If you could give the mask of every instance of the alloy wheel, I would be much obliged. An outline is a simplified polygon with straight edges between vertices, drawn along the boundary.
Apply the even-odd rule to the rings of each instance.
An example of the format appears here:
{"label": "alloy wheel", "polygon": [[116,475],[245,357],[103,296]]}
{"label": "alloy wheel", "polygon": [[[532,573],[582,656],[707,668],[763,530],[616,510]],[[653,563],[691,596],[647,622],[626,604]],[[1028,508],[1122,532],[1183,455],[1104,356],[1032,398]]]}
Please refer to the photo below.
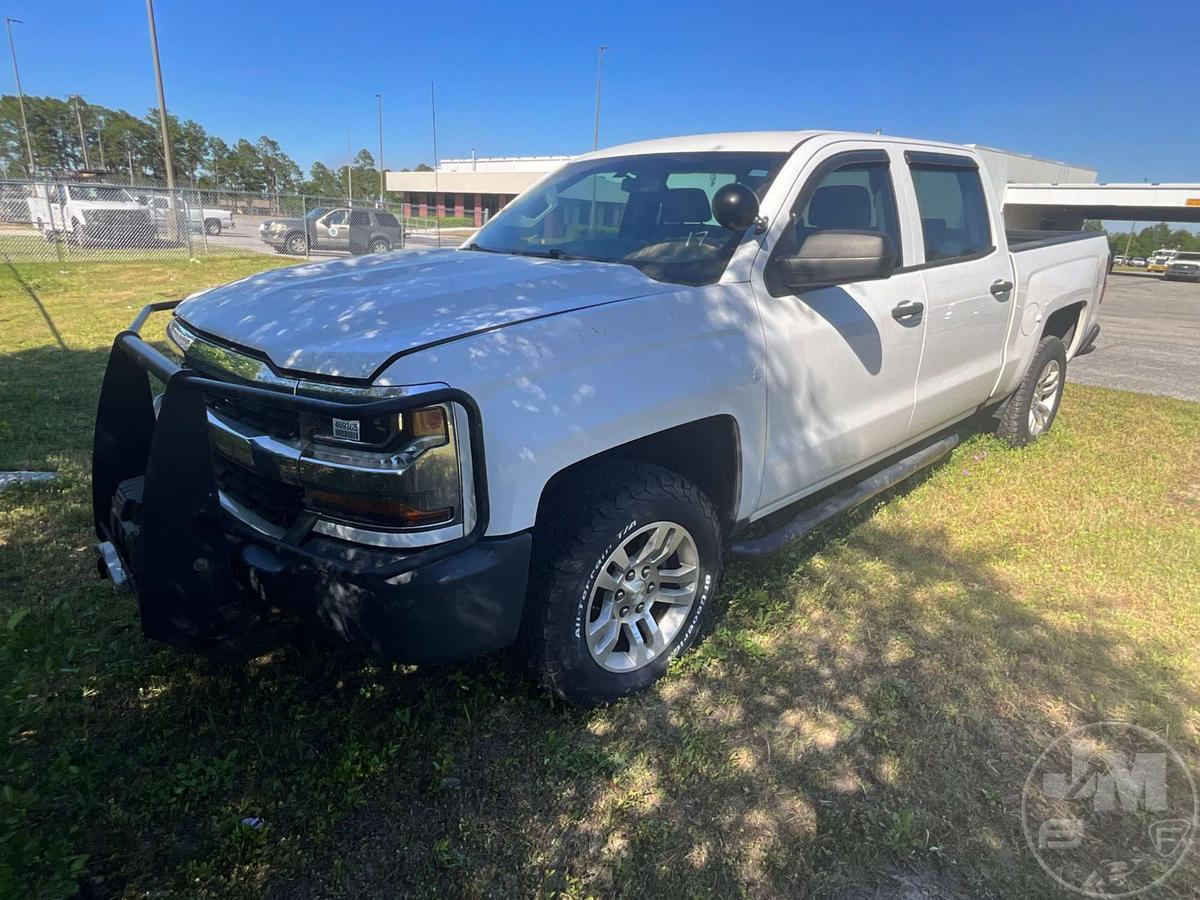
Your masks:
{"label": "alloy wheel", "polygon": [[639,669],[661,656],[672,643],[688,620],[697,595],[699,560],[696,542],[686,528],[674,522],[658,521],[642,527],[623,539],[600,567],[591,587],[585,627],[585,639],[593,660],[607,671],[626,673]]}

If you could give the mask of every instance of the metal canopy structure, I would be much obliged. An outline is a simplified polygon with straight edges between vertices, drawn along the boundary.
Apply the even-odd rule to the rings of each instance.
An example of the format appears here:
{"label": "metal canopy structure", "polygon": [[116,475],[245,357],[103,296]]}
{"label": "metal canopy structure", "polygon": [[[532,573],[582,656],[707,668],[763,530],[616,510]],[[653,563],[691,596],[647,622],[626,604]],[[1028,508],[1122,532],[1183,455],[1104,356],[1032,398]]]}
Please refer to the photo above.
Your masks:
{"label": "metal canopy structure", "polygon": [[1007,185],[1004,200],[1006,221],[1012,228],[1054,228],[1071,229],[1081,227],[1083,220],[1088,219],[1183,223],[1200,223],[1200,183],[1168,184],[1134,183],[1130,184],[1046,184],[1012,183]]}

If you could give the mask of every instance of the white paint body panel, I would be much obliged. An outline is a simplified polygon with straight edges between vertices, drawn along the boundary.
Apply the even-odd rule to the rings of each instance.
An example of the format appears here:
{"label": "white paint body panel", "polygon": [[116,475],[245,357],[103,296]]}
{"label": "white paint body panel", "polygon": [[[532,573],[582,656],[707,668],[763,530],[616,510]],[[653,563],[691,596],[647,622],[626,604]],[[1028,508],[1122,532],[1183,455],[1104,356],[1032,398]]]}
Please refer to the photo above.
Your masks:
{"label": "white paint body panel", "polygon": [[[669,139],[613,148],[595,156],[719,149],[794,150],[760,204],[767,231],[748,230],[718,283],[696,288],[656,282],[627,265],[522,258],[462,250],[398,253],[277,270],[193,297],[177,310],[194,328],[267,356],[279,369],[391,385],[443,383],[470,392],[482,410],[491,510],[488,534],[503,535],[531,528],[545,484],[565,467],[631,441],[698,419],[725,414],[737,423],[741,483],[736,518],[756,519],[857,470],[1013,391],[1028,365],[1046,316],[1072,302],[1086,304],[1075,345],[1094,319],[1107,262],[1107,242],[1075,241],[1009,254],[998,206],[986,172],[982,172],[997,249],[984,260],[925,268],[913,191],[902,153],[908,148],[979,157],[971,148],[866,135],[790,132]],[[763,288],[763,268],[796,194],[819,161],[838,151],[881,148],[889,154],[901,220],[904,268],[889,278],[773,298]],[[928,313],[918,328],[895,322],[890,309],[904,299],[925,302]],[[1010,298],[998,302],[987,290],[1000,277],[1017,282]],[[1035,303],[1041,319],[1029,335],[1021,327]]]}

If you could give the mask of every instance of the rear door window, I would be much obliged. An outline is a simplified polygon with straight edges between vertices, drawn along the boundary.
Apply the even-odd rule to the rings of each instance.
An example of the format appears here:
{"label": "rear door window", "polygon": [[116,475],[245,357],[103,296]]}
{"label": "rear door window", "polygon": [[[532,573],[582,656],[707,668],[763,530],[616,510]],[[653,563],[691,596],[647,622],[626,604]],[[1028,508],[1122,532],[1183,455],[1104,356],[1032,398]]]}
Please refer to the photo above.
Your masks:
{"label": "rear door window", "polygon": [[385,212],[376,213],[379,224],[384,227],[399,227],[399,222],[393,214]]}
{"label": "rear door window", "polygon": [[964,165],[913,161],[910,165],[921,221],[926,263],[950,261],[958,258],[980,256],[993,248],[988,212],[979,171],[970,161],[964,158]]}

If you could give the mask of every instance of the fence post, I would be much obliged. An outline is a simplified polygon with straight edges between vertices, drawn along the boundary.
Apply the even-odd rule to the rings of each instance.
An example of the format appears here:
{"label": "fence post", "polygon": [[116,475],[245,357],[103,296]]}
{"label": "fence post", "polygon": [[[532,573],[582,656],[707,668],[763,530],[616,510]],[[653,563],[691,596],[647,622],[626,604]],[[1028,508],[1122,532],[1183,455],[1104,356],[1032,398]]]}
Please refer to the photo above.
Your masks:
{"label": "fence post", "polygon": [[311,254],[310,237],[308,230],[308,225],[307,214],[308,210],[307,201],[307,195],[302,195],[301,216],[301,223],[305,241],[305,258],[309,259]]}
{"label": "fence post", "polygon": [[[182,191],[177,190],[175,198],[177,208],[182,204],[183,212],[183,227],[186,238],[187,253],[189,259],[193,257],[193,251],[190,227],[190,217],[189,210],[186,198]],[[179,222],[177,217],[176,222],[178,228]]]}
{"label": "fence post", "polygon": [[205,256],[210,255],[208,240],[208,233],[206,225],[204,200],[201,192],[197,190],[196,195],[199,205],[199,220],[203,246]]}

